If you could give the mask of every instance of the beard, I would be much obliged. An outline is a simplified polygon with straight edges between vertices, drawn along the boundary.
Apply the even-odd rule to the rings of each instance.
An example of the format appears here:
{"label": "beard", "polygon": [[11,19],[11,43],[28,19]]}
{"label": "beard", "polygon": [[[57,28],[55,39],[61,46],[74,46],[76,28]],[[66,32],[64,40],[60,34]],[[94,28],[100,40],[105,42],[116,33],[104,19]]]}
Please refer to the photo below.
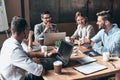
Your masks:
{"label": "beard", "polygon": [[105,25],[100,28],[104,29],[106,28],[106,27]]}
{"label": "beard", "polygon": [[100,29],[98,30],[105,29],[107,28],[104,26],[98,28]]}

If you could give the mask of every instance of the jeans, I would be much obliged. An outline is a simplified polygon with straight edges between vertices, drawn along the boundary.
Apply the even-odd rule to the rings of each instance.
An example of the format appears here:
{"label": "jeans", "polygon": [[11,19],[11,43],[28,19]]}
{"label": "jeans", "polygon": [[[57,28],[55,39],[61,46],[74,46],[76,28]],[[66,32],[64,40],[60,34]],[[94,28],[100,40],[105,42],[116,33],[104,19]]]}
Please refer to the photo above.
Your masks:
{"label": "jeans", "polygon": [[25,76],[25,80],[44,80],[42,76],[36,76],[30,73]]}

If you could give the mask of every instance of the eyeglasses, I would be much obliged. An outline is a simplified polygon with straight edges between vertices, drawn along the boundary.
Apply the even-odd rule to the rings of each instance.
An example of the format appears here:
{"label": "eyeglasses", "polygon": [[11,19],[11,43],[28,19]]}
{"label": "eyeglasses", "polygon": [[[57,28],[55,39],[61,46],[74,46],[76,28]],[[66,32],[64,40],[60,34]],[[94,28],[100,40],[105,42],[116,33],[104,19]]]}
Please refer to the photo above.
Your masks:
{"label": "eyeglasses", "polygon": [[43,19],[50,19],[52,17],[43,17]]}

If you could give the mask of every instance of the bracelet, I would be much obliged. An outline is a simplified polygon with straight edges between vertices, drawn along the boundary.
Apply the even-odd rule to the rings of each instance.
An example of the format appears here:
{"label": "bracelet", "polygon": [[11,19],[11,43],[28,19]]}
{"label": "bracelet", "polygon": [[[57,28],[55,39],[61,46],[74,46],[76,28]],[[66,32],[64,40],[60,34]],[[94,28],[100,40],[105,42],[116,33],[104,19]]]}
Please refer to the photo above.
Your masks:
{"label": "bracelet", "polygon": [[47,52],[44,52],[44,57],[47,57]]}

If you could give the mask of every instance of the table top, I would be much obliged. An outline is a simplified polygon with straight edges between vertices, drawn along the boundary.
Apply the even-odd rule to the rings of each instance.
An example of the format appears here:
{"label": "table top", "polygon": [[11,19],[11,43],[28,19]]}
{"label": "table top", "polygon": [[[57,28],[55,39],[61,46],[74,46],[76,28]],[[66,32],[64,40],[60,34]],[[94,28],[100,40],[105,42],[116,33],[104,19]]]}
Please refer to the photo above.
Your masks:
{"label": "table top", "polygon": [[100,77],[109,75],[114,74],[120,71],[120,70],[116,68],[116,67],[120,66],[119,61],[120,63],[120,58],[116,57],[112,57],[110,61],[106,62],[102,61],[102,56],[101,56],[92,57],[98,60],[96,62],[102,65],[107,66],[107,69],[100,71],[87,75],[83,74],[79,72],[74,69],[73,68],[73,67],[82,65],[75,60],[78,59],[85,57],[86,55],[83,54],[83,52],[88,51],[90,50],[84,47],[78,47],[77,50],[78,48],[77,53],[77,55],[74,55],[74,53],[72,54],[69,62],[68,67],[62,68],[62,74],[57,74],[53,71],[55,70],[48,70],[44,76],[42,77],[46,80],[54,80],[52,79],[57,80],[74,80],[72,79],[77,80],[87,80],[94,79]]}

